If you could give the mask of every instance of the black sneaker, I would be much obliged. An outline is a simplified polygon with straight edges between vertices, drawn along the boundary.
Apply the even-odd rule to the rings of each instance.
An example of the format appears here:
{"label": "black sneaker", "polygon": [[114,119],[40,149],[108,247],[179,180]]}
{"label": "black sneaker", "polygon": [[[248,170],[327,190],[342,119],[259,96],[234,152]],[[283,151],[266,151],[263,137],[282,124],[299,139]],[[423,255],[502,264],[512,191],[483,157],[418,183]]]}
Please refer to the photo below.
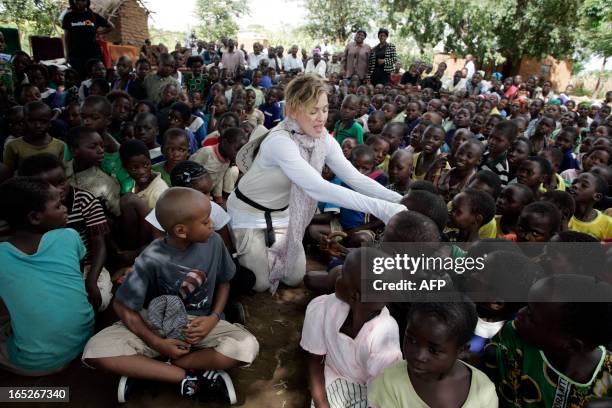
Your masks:
{"label": "black sneaker", "polygon": [[227,373],[221,370],[211,371],[202,372],[197,374],[188,374],[186,378],[181,381],[181,395],[189,397],[197,397],[203,400],[216,400],[220,399],[233,405],[237,402],[235,390],[231,379]]}
{"label": "black sneaker", "polygon": [[225,316],[225,320],[231,323],[236,323],[244,325],[246,320],[246,316],[245,311],[243,306],[240,302],[236,301],[229,301],[226,306],[224,312]]}

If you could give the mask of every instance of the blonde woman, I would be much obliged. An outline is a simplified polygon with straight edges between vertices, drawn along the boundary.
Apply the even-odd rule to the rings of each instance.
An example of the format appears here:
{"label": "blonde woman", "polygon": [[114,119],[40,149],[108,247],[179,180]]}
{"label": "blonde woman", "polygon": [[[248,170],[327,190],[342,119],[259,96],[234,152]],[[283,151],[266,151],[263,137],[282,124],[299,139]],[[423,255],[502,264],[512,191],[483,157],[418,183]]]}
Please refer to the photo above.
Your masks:
{"label": "blonde woman", "polygon": [[[342,207],[372,214],[385,222],[396,213],[406,208],[399,204],[400,194],[391,191],[358,172],[343,155],[340,145],[330,136],[324,126],[328,115],[328,91],[325,81],[314,75],[304,75],[291,81],[285,91],[286,119],[264,136],[251,141],[241,149],[236,158],[237,166],[245,173],[227,202],[239,263],[254,272],[256,278],[255,291],[263,291],[269,289],[274,293],[279,282],[292,286],[298,285],[304,277],[306,264],[305,254],[301,242],[306,228],[314,215],[317,201],[332,202]],[[343,182],[352,187],[355,191],[327,182],[320,174],[325,163]]]}

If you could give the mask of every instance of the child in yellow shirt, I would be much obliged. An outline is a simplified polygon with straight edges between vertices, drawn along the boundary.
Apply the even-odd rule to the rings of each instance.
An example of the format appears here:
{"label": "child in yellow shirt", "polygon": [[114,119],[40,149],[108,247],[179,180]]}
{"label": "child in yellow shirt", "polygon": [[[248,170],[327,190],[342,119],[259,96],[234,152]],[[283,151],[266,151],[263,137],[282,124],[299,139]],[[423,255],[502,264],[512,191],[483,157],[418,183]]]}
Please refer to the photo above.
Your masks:
{"label": "child in yellow shirt", "polygon": [[568,226],[570,230],[586,233],[602,241],[612,238],[612,218],[595,209],[594,205],[604,198],[608,188],[606,182],[600,176],[587,172],[579,175],[572,183],[568,191],[574,198],[576,205],[575,215],[570,220]]}

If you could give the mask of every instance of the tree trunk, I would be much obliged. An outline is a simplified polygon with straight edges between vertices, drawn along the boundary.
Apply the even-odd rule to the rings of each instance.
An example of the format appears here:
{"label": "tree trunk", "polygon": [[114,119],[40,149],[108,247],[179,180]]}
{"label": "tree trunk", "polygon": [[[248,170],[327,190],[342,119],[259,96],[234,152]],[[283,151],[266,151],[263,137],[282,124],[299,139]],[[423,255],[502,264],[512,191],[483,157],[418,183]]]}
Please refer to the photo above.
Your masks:
{"label": "tree trunk", "polygon": [[606,55],[603,59],[602,67],[598,76],[597,82],[594,89],[592,96],[594,98],[595,98],[601,84],[601,80],[603,75],[605,71],[605,67],[607,62],[607,57]]}

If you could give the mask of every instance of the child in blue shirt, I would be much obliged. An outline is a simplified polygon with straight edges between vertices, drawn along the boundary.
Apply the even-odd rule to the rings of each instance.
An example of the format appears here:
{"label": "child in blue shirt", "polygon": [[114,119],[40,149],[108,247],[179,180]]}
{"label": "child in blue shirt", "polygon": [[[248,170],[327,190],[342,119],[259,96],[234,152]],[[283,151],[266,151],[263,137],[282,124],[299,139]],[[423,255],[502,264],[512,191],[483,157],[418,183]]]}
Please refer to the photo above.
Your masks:
{"label": "child in blue shirt", "polygon": [[[346,208],[340,208],[340,221],[343,231],[347,233],[345,241],[345,246],[350,247],[360,247],[362,242],[374,242],[376,235],[374,231],[382,226],[382,222],[364,213]],[[359,145],[352,150],[350,160],[354,167],[363,174],[371,178],[384,186],[388,183],[388,179],[382,170],[375,167],[375,154],[371,147],[366,145]],[[343,183],[341,185],[348,188],[351,187]]]}
{"label": "child in blue shirt", "polygon": [[280,98],[280,89],[276,87],[272,87],[267,94],[265,98],[265,103],[259,106],[259,110],[264,113],[264,125],[268,130],[274,127],[283,119],[282,110],[279,102]]}
{"label": "child in blue shirt", "polygon": [[562,129],[557,136],[555,141],[555,145],[560,148],[563,154],[563,159],[559,168],[559,173],[569,169],[578,169],[579,167],[577,157],[574,152],[579,137],[577,129],[574,127],[569,126]]}
{"label": "child in blue shirt", "polygon": [[26,177],[16,177],[0,185],[0,214],[9,224],[14,232],[7,242],[0,243],[0,297],[7,307],[10,318],[10,336],[8,325],[0,328],[0,367],[21,375],[40,376],[56,372],[64,368],[79,355],[94,329],[94,312],[88,298],[79,264],[85,255],[85,247],[76,230],[63,228],[68,220],[67,209],[61,202],[60,191],[42,180]]}

